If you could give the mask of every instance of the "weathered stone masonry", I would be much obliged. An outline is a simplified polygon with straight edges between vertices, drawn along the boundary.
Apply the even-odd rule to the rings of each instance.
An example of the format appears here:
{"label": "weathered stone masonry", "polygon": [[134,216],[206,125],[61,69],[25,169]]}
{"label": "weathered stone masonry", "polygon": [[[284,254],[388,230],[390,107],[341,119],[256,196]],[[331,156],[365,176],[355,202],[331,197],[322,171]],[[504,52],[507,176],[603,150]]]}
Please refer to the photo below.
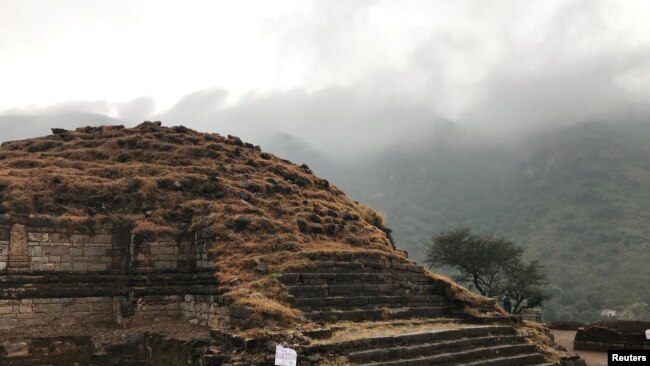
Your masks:
{"label": "weathered stone masonry", "polygon": [[61,221],[35,216],[20,220],[0,215],[0,330],[24,326],[117,323],[166,317],[185,319],[194,324],[221,326],[229,326],[231,322],[231,308],[224,301],[214,275],[214,268],[207,249],[213,243],[201,233],[190,233],[181,237],[166,235],[155,237],[134,235],[128,226],[97,222],[82,228],[72,228]]}
{"label": "weathered stone masonry", "polygon": [[7,267],[9,251],[9,245],[10,233],[8,225],[0,223],[0,271],[4,271]]}

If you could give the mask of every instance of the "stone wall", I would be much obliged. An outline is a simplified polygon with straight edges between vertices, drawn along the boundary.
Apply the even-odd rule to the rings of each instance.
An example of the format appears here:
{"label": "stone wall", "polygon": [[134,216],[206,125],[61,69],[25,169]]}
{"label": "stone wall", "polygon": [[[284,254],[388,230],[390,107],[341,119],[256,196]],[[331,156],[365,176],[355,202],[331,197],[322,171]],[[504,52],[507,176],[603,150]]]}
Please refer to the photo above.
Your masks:
{"label": "stone wall", "polygon": [[206,237],[193,232],[178,236],[168,235],[150,236],[133,233],[131,225],[106,222],[86,223],[74,226],[55,219],[36,216],[17,218],[0,215],[0,329],[10,329],[24,326],[86,324],[90,325],[106,322],[120,323],[165,318],[185,319],[191,323],[207,325],[210,316],[217,317],[216,308],[225,314],[219,287],[213,272],[215,267],[207,251],[212,242]]}
{"label": "stone wall", "polygon": [[139,320],[151,320],[163,318],[179,318],[181,314],[181,301],[184,296],[174,295],[168,296],[144,296],[137,299],[134,319]]}
{"label": "stone wall", "polygon": [[226,304],[221,295],[195,295],[187,294],[183,296],[176,295],[164,296],[149,296],[139,297],[135,302],[135,315],[132,319],[136,321],[143,320],[153,320],[165,318],[180,318],[187,321],[192,324],[198,325],[209,326],[213,328],[221,328],[233,326],[246,326],[249,316],[247,309],[240,307]]}
{"label": "stone wall", "polygon": [[123,310],[120,306],[126,299],[119,297],[44,298],[22,299],[8,299],[0,300],[0,329],[11,329],[22,326],[62,326],[121,322],[125,320],[138,322],[162,319],[183,319],[193,324],[216,327],[225,327],[230,326],[233,319],[240,322],[246,319],[237,318],[236,314],[232,314],[232,307],[224,304],[219,296],[213,295],[170,295],[168,296],[145,296],[134,299],[135,307],[133,316],[123,317]]}
{"label": "stone wall", "polygon": [[196,244],[194,248],[194,259],[197,268],[202,269],[213,268],[213,263],[211,254],[209,253],[209,249],[212,245],[213,241],[204,231],[199,231],[195,233],[194,240]]}
{"label": "stone wall", "polygon": [[66,228],[58,227],[28,227],[28,253],[31,259],[30,269],[34,271],[60,271],[87,272],[106,271],[111,268],[112,258],[111,254],[112,248],[112,237],[111,233],[112,223],[98,224],[94,229],[92,235],[75,233],[71,234]]}
{"label": "stone wall", "polygon": [[5,216],[0,221],[0,271],[24,272],[28,271],[49,272],[140,272],[138,273],[207,270],[215,268],[207,250],[213,243],[201,234],[187,235],[181,239],[170,235],[163,235],[155,237],[138,236],[124,231],[124,227],[117,227],[110,223],[96,222],[88,226],[82,231],[72,229],[61,221],[39,217],[31,217],[21,223],[12,222]]}
{"label": "stone wall", "polygon": [[10,231],[10,227],[4,224],[0,224],[0,271],[6,270],[8,259],[9,249]]}
{"label": "stone wall", "polygon": [[0,329],[10,329],[20,326],[63,326],[77,324],[92,324],[112,322],[114,318],[112,302],[112,297],[85,297],[83,298],[44,298],[22,299],[8,299],[0,300]]}
{"label": "stone wall", "polygon": [[153,239],[141,238],[136,239],[135,250],[135,262],[134,269],[139,272],[166,271],[178,269],[180,257],[180,253],[179,249],[180,243],[177,243],[176,239],[169,235],[164,235]]}
{"label": "stone wall", "polygon": [[593,351],[599,351],[603,352],[608,350],[615,349],[619,350],[626,349],[641,349],[650,350],[650,341],[646,340],[645,331],[650,328],[650,322],[644,321],[622,320],[616,320],[596,323],[578,329],[574,341],[574,349],[578,350]]}
{"label": "stone wall", "polygon": [[223,328],[231,325],[231,321],[229,307],[225,305],[220,297],[212,295],[185,295],[184,300],[181,304],[181,314],[183,319],[187,319],[190,323],[202,325],[209,325],[210,327]]}

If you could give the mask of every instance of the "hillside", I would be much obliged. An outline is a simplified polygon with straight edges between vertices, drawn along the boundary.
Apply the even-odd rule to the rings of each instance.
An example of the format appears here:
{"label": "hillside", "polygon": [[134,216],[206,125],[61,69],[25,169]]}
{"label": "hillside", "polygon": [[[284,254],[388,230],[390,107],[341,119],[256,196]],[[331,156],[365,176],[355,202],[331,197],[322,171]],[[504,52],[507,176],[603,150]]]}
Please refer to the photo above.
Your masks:
{"label": "hillside", "polygon": [[420,260],[425,247],[434,233],[460,225],[469,226],[479,232],[507,236],[527,248],[529,256],[543,261],[552,282],[555,298],[546,309],[547,319],[576,319],[586,321],[597,320],[600,309],[609,308],[621,309],[638,302],[649,302],[650,285],[646,279],[650,276],[646,263],[650,260],[650,235],[646,224],[650,219],[650,149],[647,144],[650,137],[650,127],[646,124],[630,124],[615,126],[595,122],[541,135],[530,135],[522,142],[510,145],[476,147],[458,135],[447,135],[427,147],[390,150],[380,157],[343,173],[340,184],[353,196],[385,214],[398,245]]}
{"label": "hillside", "polygon": [[650,259],[650,231],[647,226],[650,215],[648,209],[650,202],[650,150],[646,143],[650,135],[650,128],[645,125],[629,125],[618,128],[596,124],[567,129],[556,135],[529,159],[518,166],[514,173],[512,193],[503,213],[500,225],[502,232],[517,239],[529,248],[530,256],[542,259],[556,288],[555,310],[557,318],[577,318],[583,320],[596,320],[602,308],[622,308],[638,302],[650,302],[650,284],[647,280],[650,274],[647,264]]}

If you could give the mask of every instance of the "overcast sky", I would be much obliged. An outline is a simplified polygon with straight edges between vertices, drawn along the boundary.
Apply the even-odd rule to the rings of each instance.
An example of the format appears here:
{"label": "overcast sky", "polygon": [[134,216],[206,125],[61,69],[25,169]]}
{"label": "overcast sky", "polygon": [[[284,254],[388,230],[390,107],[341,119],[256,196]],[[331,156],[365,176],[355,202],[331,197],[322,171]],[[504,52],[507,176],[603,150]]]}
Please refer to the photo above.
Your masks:
{"label": "overcast sky", "polygon": [[626,1],[492,1],[482,0],[364,1],[208,1],[0,0],[0,111],[5,114],[48,114],[72,111],[85,111],[109,115],[133,123],[153,117],[169,124],[182,123],[195,128],[250,137],[280,131],[294,134],[319,147],[378,146],[395,139],[418,136],[435,129],[436,121],[447,120],[495,133],[560,125],[595,119],[617,120],[647,117],[650,87],[650,1]]}

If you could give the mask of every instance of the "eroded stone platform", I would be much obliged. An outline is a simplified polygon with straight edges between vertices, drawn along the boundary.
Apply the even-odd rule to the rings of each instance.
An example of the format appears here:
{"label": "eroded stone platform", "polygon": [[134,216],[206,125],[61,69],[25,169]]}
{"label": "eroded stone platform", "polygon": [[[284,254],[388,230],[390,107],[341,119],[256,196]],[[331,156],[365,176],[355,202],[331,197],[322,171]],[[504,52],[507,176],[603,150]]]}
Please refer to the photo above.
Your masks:
{"label": "eroded stone platform", "polygon": [[144,319],[182,319],[192,323],[217,327],[244,324],[249,320],[236,315],[242,312],[223,299],[225,289],[219,286],[214,273],[215,269],[208,252],[208,242],[199,232],[182,236],[162,235],[150,237],[133,233],[130,227],[108,222],[89,222],[75,226],[63,221],[34,216],[25,217],[19,222],[6,216],[0,216],[0,330],[43,325],[62,327],[80,324],[121,324]]}

